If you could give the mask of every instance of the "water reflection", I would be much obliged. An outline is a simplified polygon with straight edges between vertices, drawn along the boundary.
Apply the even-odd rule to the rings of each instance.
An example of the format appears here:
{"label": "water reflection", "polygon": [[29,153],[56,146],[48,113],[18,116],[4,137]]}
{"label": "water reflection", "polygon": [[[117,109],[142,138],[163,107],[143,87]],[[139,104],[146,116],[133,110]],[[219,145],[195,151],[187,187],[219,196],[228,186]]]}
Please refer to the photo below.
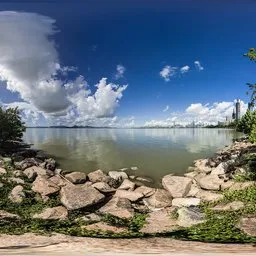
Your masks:
{"label": "water reflection", "polygon": [[240,135],[232,130],[218,129],[42,129],[37,129],[29,128],[24,137],[25,141],[34,144],[35,148],[41,149],[54,155],[64,169],[77,170],[87,172],[100,168],[107,171],[108,170],[126,167],[135,166],[139,167],[138,175],[146,175],[151,177],[157,181],[165,174],[170,173],[183,173],[186,169],[195,159],[209,156],[215,153],[216,150],[225,146],[231,143],[233,138]]}

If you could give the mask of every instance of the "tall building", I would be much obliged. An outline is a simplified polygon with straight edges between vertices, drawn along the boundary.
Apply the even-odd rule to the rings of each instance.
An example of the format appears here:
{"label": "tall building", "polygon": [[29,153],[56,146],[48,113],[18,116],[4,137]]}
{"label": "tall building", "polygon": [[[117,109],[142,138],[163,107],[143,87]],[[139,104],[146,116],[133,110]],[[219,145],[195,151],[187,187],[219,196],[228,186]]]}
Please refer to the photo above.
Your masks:
{"label": "tall building", "polygon": [[240,114],[241,104],[239,99],[237,99],[237,101],[235,105],[236,109],[236,118],[234,119],[239,120],[240,118]]}
{"label": "tall building", "polygon": [[235,109],[233,109],[232,118],[232,120],[235,120],[236,116]]}

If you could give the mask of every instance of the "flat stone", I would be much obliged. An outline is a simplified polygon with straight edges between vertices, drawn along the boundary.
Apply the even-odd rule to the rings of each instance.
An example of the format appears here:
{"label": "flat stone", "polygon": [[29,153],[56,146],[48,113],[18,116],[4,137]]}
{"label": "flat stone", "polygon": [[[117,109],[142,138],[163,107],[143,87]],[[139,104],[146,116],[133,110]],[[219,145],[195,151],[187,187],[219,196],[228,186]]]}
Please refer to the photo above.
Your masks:
{"label": "flat stone", "polygon": [[201,189],[198,185],[193,183],[191,186],[191,187],[187,195],[187,197],[196,197],[197,193],[201,191]]}
{"label": "flat stone", "polygon": [[221,204],[214,206],[216,207],[211,208],[212,210],[219,211],[236,211],[244,208],[244,203],[240,201],[235,201],[225,204]]}
{"label": "flat stone", "polygon": [[174,198],[172,201],[172,206],[180,207],[184,207],[197,206],[200,204],[201,200],[202,199],[196,198]]}
{"label": "flat stone", "polygon": [[34,214],[32,218],[41,219],[48,219],[59,220],[63,220],[67,219],[68,215],[68,212],[66,208],[62,206],[56,206],[58,207],[48,208],[44,210],[40,213]]}
{"label": "flat stone", "polygon": [[85,183],[87,177],[85,173],[81,172],[73,172],[71,173],[70,173],[66,175],[65,174],[65,178],[74,184],[80,184]]}
{"label": "flat stone", "polygon": [[102,201],[104,200],[105,196],[102,194],[96,189],[90,186],[73,185],[69,185],[61,188],[60,195],[60,199],[62,203],[67,209],[72,210],[78,209],[91,206],[97,204]]}
{"label": "flat stone", "polygon": [[20,185],[16,186],[15,186],[10,193],[8,197],[10,201],[12,201],[14,203],[21,203],[25,197],[24,188]]}
{"label": "flat stone", "polygon": [[109,202],[99,209],[99,212],[102,213],[106,214],[110,214],[117,217],[122,218],[132,218],[134,215],[134,210],[132,207],[131,203],[128,199],[124,198],[114,197]]}
{"label": "flat stone", "polygon": [[178,221],[172,218],[171,217],[171,213],[166,209],[161,209],[163,210],[156,211],[149,213],[149,215],[146,220],[146,222],[140,230],[140,232],[150,234],[160,233],[173,231],[177,229],[178,227],[177,222]]}
{"label": "flat stone", "polygon": [[204,190],[200,190],[196,195],[196,197],[202,199],[202,201],[208,202],[212,202],[220,200],[224,198],[224,195],[222,194],[209,191]]}
{"label": "flat stone", "polygon": [[197,169],[201,172],[203,172],[207,174],[211,172],[212,170],[212,168],[207,165],[209,160],[207,159],[199,159],[195,161],[194,160],[194,164]]}
{"label": "flat stone", "polygon": [[117,190],[114,196],[117,197],[122,198],[126,198],[132,202],[138,201],[140,199],[144,197],[145,196],[141,193],[140,193],[133,191],[121,190]]}
{"label": "flat stone", "polygon": [[19,215],[10,213],[4,210],[0,210],[0,219],[20,219],[20,216]]}
{"label": "flat stone", "polygon": [[141,186],[137,188],[134,190],[134,191],[138,193],[142,193],[144,196],[145,197],[149,197],[153,195],[156,191],[156,189],[154,188],[149,187],[145,186]]}
{"label": "flat stone", "polygon": [[123,171],[110,171],[108,174],[110,177],[116,180],[121,182],[122,181],[126,179],[128,179],[128,175]]}
{"label": "flat stone", "polygon": [[117,188],[123,190],[128,190],[133,191],[135,187],[135,183],[129,180],[130,179],[127,179],[123,180],[122,184]]}
{"label": "flat stone", "polygon": [[222,184],[225,182],[221,179],[216,175],[209,174],[211,175],[208,175],[200,179],[198,182],[201,188],[208,190],[215,190],[217,191],[221,189],[221,184]]}
{"label": "flat stone", "polygon": [[39,193],[44,196],[45,196],[56,193],[57,192],[60,190],[60,187],[55,184],[55,183],[48,179],[47,178],[46,176],[40,176],[40,174],[32,184],[32,190],[35,192]]}
{"label": "flat stone", "polygon": [[205,218],[204,212],[203,214],[198,207],[190,207],[188,208],[184,207],[182,208],[181,208],[177,211],[178,215],[178,225],[182,227],[189,227],[204,222]]}
{"label": "flat stone", "polygon": [[192,179],[185,177],[177,176],[167,175],[163,177],[162,182],[163,187],[170,193],[172,197],[176,198],[185,197],[189,191],[191,187],[192,181]]}
{"label": "flat stone", "polygon": [[6,169],[1,167],[0,168],[0,176],[1,176],[7,173]]}
{"label": "flat stone", "polygon": [[256,215],[248,215],[250,216],[242,217],[237,225],[237,227],[245,233],[250,236],[256,236]]}
{"label": "flat stone", "polygon": [[239,190],[243,190],[249,187],[254,186],[256,185],[256,182],[254,181],[249,181],[245,182],[234,182],[234,183],[229,189],[230,191]]}
{"label": "flat stone", "polygon": [[70,184],[71,183],[66,180],[62,178],[58,175],[56,175],[50,178],[49,179],[49,180],[57,185],[57,186],[62,187]]}
{"label": "flat stone", "polygon": [[172,204],[172,199],[173,199],[170,193],[167,191],[163,189],[157,189],[155,193],[151,196],[147,198],[144,198],[143,201],[148,208],[152,210],[159,209],[171,206]]}
{"label": "flat stone", "polygon": [[104,174],[102,170],[96,170],[98,171],[90,172],[88,175],[89,181],[93,182],[91,183],[102,182],[106,182],[107,178],[108,178],[106,174]]}
{"label": "flat stone", "polygon": [[34,179],[39,175],[46,175],[48,174],[47,170],[44,169],[38,166],[31,166],[33,167],[26,168],[23,172],[23,173],[26,177],[30,179]]}
{"label": "flat stone", "polygon": [[185,172],[184,176],[192,179],[195,178],[198,174],[198,172],[197,171],[194,171],[186,173]]}
{"label": "flat stone", "polygon": [[115,233],[121,233],[129,231],[126,229],[128,228],[122,227],[112,226],[107,224],[103,222],[100,222],[92,224],[85,226],[82,227],[87,230],[99,231]]}
{"label": "flat stone", "polygon": [[93,184],[92,183],[92,187],[96,188],[98,190],[103,193],[111,193],[116,191],[116,190],[112,188],[105,182],[97,182]]}

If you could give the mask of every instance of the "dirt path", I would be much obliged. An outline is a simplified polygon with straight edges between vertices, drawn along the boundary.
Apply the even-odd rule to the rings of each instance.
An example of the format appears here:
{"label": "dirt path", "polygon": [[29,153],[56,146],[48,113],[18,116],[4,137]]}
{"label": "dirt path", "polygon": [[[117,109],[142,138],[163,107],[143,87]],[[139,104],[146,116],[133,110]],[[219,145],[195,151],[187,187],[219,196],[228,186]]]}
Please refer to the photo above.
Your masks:
{"label": "dirt path", "polygon": [[98,255],[103,256],[113,256],[122,255],[122,256],[147,254],[148,255],[177,255],[181,256],[190,255],[208,255],[206,256],[221,255],[229,256],[236,254],[240,256],[245,255],[256,255],[256,247],[252,245],[226,244],[212,244],[206,243],[181,241],[165,238],[135,239],[103,239],[91,238],[73,237],[57,234],[50,237],[31,234],[27,234],[18,236],[10,235],[0,235],[0,256],[15,255],[30,256],[34,255],[69,256],[94,256]]}

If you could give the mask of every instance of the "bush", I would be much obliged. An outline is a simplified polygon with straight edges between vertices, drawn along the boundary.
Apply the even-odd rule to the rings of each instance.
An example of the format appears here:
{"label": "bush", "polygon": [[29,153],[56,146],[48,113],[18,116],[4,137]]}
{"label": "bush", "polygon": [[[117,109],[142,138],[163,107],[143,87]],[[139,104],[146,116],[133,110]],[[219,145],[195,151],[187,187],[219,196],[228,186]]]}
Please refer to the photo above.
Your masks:
{"label": "bush", "polygon": [[250,134],[253,128],[253,125],[256,124],[256,111],[250,112],[248,109],[247,111],[242,117],[239,121],[237,125],[237,131],[242,132],[246,134]]}
{"label": "bush", "polygon": [[6,142],[14,140],[17,141],[21,141],[25,128],[24,124],[21,120],[21,117],[17,108],[14,108],[4,109],[0,106],[0,146],[4,145]]}

